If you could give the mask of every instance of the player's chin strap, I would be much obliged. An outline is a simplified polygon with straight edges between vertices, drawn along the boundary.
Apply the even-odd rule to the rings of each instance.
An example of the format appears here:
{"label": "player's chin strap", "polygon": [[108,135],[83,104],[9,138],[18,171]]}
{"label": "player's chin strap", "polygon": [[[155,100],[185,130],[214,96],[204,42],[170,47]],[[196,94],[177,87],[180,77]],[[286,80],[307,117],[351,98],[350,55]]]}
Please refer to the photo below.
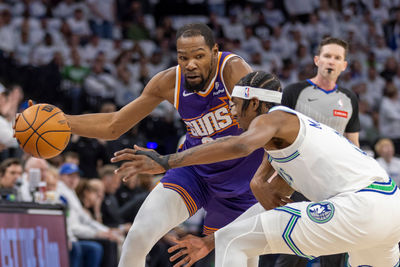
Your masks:
{"label": "player's chin strap", "polygon": [[137,150],[135,153],[135,154],[140,155],[144,155],[150,158],[156,162],[163,167],[166,171],[170,169],[171,168],[168,163],[168,162],[170,155],[163,156],[153,150],[147,151],[141,150]]}
{"label": "player's chin strap", "polygon": [[264,102],[268,102],[280,104],[281,102],[282,96],[282,92],[275,91],[266,89],[258,88],[247,86],[240,86],[236,85],[233,90],[232,95],[232,97],[236,97],[249,100],[253,98],[257,98],[259,100]]}

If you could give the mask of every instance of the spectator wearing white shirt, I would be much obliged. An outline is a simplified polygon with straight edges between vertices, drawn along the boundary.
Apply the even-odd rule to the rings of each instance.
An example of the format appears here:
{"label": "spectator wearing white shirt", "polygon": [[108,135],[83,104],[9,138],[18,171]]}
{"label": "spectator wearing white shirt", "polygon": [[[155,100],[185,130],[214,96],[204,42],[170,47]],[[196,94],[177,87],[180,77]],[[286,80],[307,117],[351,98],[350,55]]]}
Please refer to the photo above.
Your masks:
{"label": "spectator wearing white shirt", "polygon": [[76,35],[80,36],[80,38],[88,38],[91,33],[90,29],[89,24],[85,18],[84,15],[82,8],[78,8],[74,10],[73,17],[68,18],[67,21],[72,33]]}
{"label": "spectator wearing white shirt", "polygon": [[378,141],[375,146],[375,150],[377,153],[379,157],[377,159],[378,163],[386,170],[391,178],[395,181],[398,186],[400,186],[400,159],[399,157],[395,157],[395,151],[393,143],[390,139],[384,138]]}
{"label": "spectator wearing white shirt", "polygon": [[382,71],[384,67],[384,65],[388,58],[393,57],[394,55],[391,49],[389,49],[386,45],[384,37],[380,36],[378,36],[376,42],[377,46],[374,48],[372,50],[375,55],[375,57],[377,64],[377,69],[378,71]]}
{"label": "spectator wearing white shirt", "polygon": [[135,99],[139,96],[144,87],[142,83],[134,79],[133,78],[131,73],[126,65],[120,64],[122,65],[117,66],[117,73],[115,91],[115,99],[117,106],[122,107],[129,103]]}
{"label": "spectator wearing white shirt", "polygon": [[245,29],[245,37],[242,41],[242,45],[241,43],[242,49],[248,54],[252,54],[261,51],[261,44],[260,39],[255,36],[253,32],[253,30],[251,26],[246,26]]}
{"label": "spectator wearing white shirt", "polygon": [[60,1],[57,6],[53,9],[53,14],[54,16],[62,19],[66,19],[72,17],[75,9],[77,8],[77,5],[74,0],[62,0],[64,1]]}
{"label": "spectator wearing white shirt", "polygon": [[7,55],[12,53],[14,49],[14,29],[11,22],[11,14],[9,10],[4,10],[1,12],[0,21],[0,52],[2,52]]}
{"label": "spectator wearing white shirt", "polygon": [[39,66],[46,65],[51,62],[54,57],[55,52],[57,51],[57,47],[53,44],[53,39],[50,33],[46,33],[44,37],[44,38],[43,42],[36,47],[33,52],[32,62],[30,62],[34,65]]}
{"label": "spectator wearing white shirt", "polygon": [[105,100],[113,100],[115,95],[115,91],[116,81],[112,75],[105,70],[104,54],[102,57],[101,52],[96,58],[92,64],[91,73],[86,78],[84,82],[84,88],[88,96],[89,105],[93,108],[98,107],[99,103]]}
{"label": "spectator wearing white shirt", "polygon": [[245,36],[244,27],[243,23],[242,23],[238,20],[238,16],[235,14],[231,14],[229,17],[229,22],[223,24],[223,32],[225,37],[231,40],[240,39],[238,40],[243,40]]}
{"label": "spectator wearing white shirt", "polygon": [[383,96],[383,90],[385,86],[385,80],[380,76],[378,74],[374,66],[370,66],[368,70],[366,78],[363,79],[367,86],[366,99],[371,107],[376,108],[378,108],[378,106]]}
{"label": "spectator wearing white shirt", "polygon": [[383,98],[381,102],[379,113],[379,131],[381,136],[392,139],[395,145],[395,150],[398,155],[400,152],[400,105],[397,88],[395,87],[393,83],[387,83],[385,90],[384,88]]}
{"label": "spectator wearing white shirt", "polygon": [[264,15],[265,19],[265,22],[272,28],[282,24],[285,20],[285,18],[282,11],[280,9],[276,9],[274,5],[274,1],[272,0],[269,0],[265,1],[265,7],[261,9],[261,11]]}
{"label": "spectator wearing white shirt", "polygon": [[112,39],[113,35],[113,27],[115,19],[116,13],[116,5],[115,0],[85,0],[92,16],[89,22],[93,32],[97,35],[107,39]]}

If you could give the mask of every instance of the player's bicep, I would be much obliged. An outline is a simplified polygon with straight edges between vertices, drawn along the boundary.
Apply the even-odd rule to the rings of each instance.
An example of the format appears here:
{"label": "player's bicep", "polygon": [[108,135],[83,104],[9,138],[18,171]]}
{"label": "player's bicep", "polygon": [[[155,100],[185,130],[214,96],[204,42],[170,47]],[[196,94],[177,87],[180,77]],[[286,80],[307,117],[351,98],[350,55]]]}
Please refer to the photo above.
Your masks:
{"label": "player's bicep", "polygon": [[162,72],[153,77],[149,82],[144,89],[142,94],[137,98],[122,108],[115,114],[114,119],[113,126],[117,128],[122,128],[127,131],[129,128],[136,124],[156,108],[163,100],[167,99],[167,92],[171,90],[173,91],[174,81],[171,81],[170,77],[170,73]]}
{"label": "player's bicep", "polygon": [[263,147],[275,136],[279,129],[279,125],[274,115],[270,114],[265,114],[257,117],[252,121],[247,131],[241,135],[243,144],[247,146],[251,150],[253,151],[259,148]]}

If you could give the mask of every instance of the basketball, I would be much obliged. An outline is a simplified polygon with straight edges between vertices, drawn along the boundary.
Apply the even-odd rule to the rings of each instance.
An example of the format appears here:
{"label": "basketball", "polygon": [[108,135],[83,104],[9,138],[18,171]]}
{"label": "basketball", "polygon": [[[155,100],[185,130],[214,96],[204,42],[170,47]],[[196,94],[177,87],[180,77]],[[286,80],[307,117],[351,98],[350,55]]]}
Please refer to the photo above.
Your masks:
{"label": "basketball", "polygon": [[22,112],[15,123],[15,136],[21,148],[26,152],[32,155],[32,156],[45,159],[54,157],[61,153],[65,148],[70,140],[71,130],[64,114],[59,108],[49,104],[37,104],[28,108]]}

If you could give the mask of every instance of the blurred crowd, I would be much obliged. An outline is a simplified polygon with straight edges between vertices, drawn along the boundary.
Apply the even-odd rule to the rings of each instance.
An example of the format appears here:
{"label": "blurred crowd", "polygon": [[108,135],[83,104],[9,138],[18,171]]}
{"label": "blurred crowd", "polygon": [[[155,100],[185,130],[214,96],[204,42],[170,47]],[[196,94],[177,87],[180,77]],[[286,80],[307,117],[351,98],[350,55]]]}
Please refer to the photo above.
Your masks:
{"label": "blurred crowd", "polygon": [[[338,84],[355,92],[359,101],[359,114],[361,123],[360,146],[376,157],[400,185],[400,160],[394,156],[400,153],[400,0],[230,0],[170,0],[0,0],[0,152],[1,167],[0,187],[25,188],[25,201],[32,197],[24,182],[31,168],[40,168],[49,191],[57,192],[76,208],[80,220],[70,223],[70,241],[100,237],[118,247],[141,203],[154,184],[154,178],[145,175],[123,185],[112,174],[115,167],[108,165],[114,151],[136,144],[155,149],[163,154],[174,152],[181,136],[185,134],[185,128],[173,106],[164,102],[146,119],[115,141],[107,141],[73,136],[64,154],[49,161],[31,159],[22,153],[12,135],[12,122],[17,112],[26,108],[26,99],[55,104],[71,115],[89,112],[113,112],[138,97],[147,83],[157,72],[176,65],[175,36],[178,27],[191,22],[203,22],[212,28],[221,50],[234,52],[244,58],[255,70],[260,69],[278,75],[284,87],[289,84],[312,77],[316,71],[313,61],[316,47],[324,36],[340,37],[349,43],[348,67],[339,79]],[[93,230],[82,233],[73,232],[73,223],[88,224]],[[10,165],[21,166],[11,178],[7,174]],[[156,250],[153,254],[153,264],[159,254]],[[103,251],[113,251],[102,244]],[[77,173],[79,177],[68,177]]]}

